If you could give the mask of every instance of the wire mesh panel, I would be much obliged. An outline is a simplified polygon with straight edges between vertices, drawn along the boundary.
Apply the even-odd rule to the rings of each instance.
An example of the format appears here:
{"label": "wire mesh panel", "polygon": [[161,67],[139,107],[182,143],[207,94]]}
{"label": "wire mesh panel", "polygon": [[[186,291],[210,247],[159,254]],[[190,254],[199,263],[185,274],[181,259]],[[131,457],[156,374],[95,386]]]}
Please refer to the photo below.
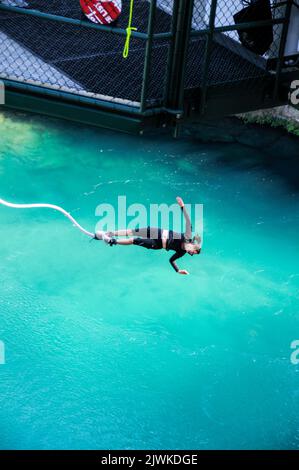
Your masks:
{"label": "wire mesh panel", "polygon": [[192,19],[192,28],[195,30],[202,30],[206,28],[209,22],[210,5],[210,1],[208,0],[194,0],[193,14]]}
{"label": "wire mesh panel", "polygon": [[[0,4],[24,7],[24,13],[11,12],[0,10],[0,52],[2,60],[0,66],[0,77],[20,82],[33,84],[63,91],[135,106],[139,106],[143,85],[146,45],[146,38],[131,37],[129,57],[125,60],[122,56],[125,39],[125,29],[128,23],[130,0],[122,0],[122,13],[113,27],[124,34],[115,34],[111,31],[100,30],[88,28],[78,0],[0,0]],[[166,72],[168,47],[168,41],[153,40],[153,44],[147,96],[145,97],[148,103],[152,105],[163,98],[163,76]],[[153,34],[170,31],[172,19],[172,0],[158,1],[154,24]],[[147,33],[151,0],[139,0],[134,3],[133,26],[137,28],[138,33]],[[76,25],[25,14],[28,9],[69,19],[80,20],[82,24]]]}
{"label": "wire mesh panel", "polygon": [[[261,64],[255,63],[240,54],[236,47],[235,51],[233,45],[227,46],[226,41],[220,36],[216,37],[211,47],[209,64],[207,78],[208,85],[225,85],[244,80],[248,80],[263,76],[267,73],[266,68]],[[194,38],[190,41],[185,83],[187,89],[202,87],[204,78],[205,54],[207,43],[207,34],[199,38]]]}
{"label": "wire mesh panel", "polygon": [[170,44],[168,39],[156,39],[153,41],[153,45],[151,61],[151,66],[149,75],[149,79],[146,102],[147,100],[147,108],[155,105],[162,104],[164,97],[166,83],[167,73],[167,66],[168,56]]}
{"label": "wire mesh panel", "polygon": [[[154,15],[154,33],[152,43],[147,91],[146,98],[146,106],[149,107],[160,105],[164,102],[168,77],[170,56],[171,51],[173,46],[172,41],[175,38],[170,36],[172,32],[175,37],[175,31],[176,27],[174,17],[174,0],[157,0]],[[168,33],[166,38],[158,36],[161,33]]]}
{"label": "wire mesh panel", "polygon": [[[275,24],[275,20],[283,20],[286,6],[282,5],[278,9],[276,1],[271,2],[267,0],[219,0],[215,3],[211,0],[195,0],[194,5],[192,25],[187,64],[187,72],[185,81],[187,89],[195,89],[203,86],[220,85],[243,81],[246,87],[254,86],[254,80],[269,76],[269,72],[267,68],[267,59],[278,56],[281,37],[282,24]],[[268,22],[268,25],[258,26],[256,22]],[[252,9],[253,3],[259,6]],[[214,8],[214,17],[212,18]]]}
{"label": "wire mesh panel", "polygon": [[[135,106],[139,106],[142,87],[145,50],[145,39],[131,36],[130,53],[126,60],[122,56],[125,39],[125,34],[121,35],[109,31],[87,28],[84,24],[76,25],[25,14],[0,10],[0,52],[1,56],[0,69],[0,77],[6,79],[22,82],[105,100]],[[34,0],[27,2],[28,6],[42,12],[65,16],[65,18],[83,19],[79,2],[75,0],[67,1],[45,1]],[[143,1],[143,11],[140,4],[134,12],[134,19],[139,30],[147,30],[149,5],[148,1]],[[129,1],[124,3],[124,10],[119,22],[122,26],[127,25]]]}
{"label": "wire mesh panel", "polygon": [[[86,19],[81,9],[79,0],[1,0],[0,3],[13,6],[20,6],[26,9],[32,9],[44,13],[52,14],[69,18],[80,20]],[[150,0],[136,0],[134,3],[134,21],[139,32],[146,32],[148,23],[148,13]],[[122,0],[122,12],[118,19],[113,25],[123,29],[127,27],[130,5],[130,0]]]}
{"label": "wire mesh panel", "polygon": [[[172,16],[173,12],[174,0],[157,0],[155,19],[154,33],[158,33],[169,32],[171,29]],[[146,1],[150,2],[150,0]]]}
{"label": "wire mesh panel", "polygon": [[75,18],[77,19],[81,17],[81,10],[79,1],[73,0],[68,1],[66,0],[49,0],[45,1],[41,0],[2,0],[2,4],[10,6],[15,6],[24,8],[33,9],[42,12],[59,15],[70,18]]}
{"label": "wire mesh panel", "polygon": [[[286,6],[286,2],[282,2],[278,0],[257,0],[255,3],[250,0],[218,0],[217,5],[217,12],[215,22],[215,27],[229,26],[258,21],[271,21],[277,19],[283,19],[285,14]],[[239,31],[234,30],[223,33],[238,43],[246,44],[247,48],[257,54],[262,56],[266,59],[271,56],[277,56],[278,54],[281,35],[282,25],[272,24],[268,26],[244,29]],[[246,43],[246,35],[248,38],[248,43]],[[250,48],[250,40],[253,44]]]}
{"label": "wire mesh panel", "polygon": [[[208,87],[229,85],[249,88],[262,78],[270,77],[269,59],[282,63],[286,38],[284,20],[290,1],[280,3],[276,0],[159,0],[135,0],[132,26],[138,30],[132,34],[128,59],[122,58],[130,10],[130,0],[122,0],[123,10],[117,21],[108,27],[92,25],[83,15],[79,0],[0,0],[0,72],[0,78],[23,84],[28,84],[65,93],[72,97],[82,96],[96,99],[98,103],[115,103],[137,108],[144,116],[149,108],[164,106],[163,110],[178,115],[184,106],[184,96],[200,95],[203,102]],[[252,8],[253,4],[263,4],[265,8],[260,16]],[[1,5],[8,5],[21,7],[13,10]],[[280,75],[279,67],[274,64],[276,76]],[[292,50],[294,39],[287,49]],[[247,12],[251,9],[251,17]]]}

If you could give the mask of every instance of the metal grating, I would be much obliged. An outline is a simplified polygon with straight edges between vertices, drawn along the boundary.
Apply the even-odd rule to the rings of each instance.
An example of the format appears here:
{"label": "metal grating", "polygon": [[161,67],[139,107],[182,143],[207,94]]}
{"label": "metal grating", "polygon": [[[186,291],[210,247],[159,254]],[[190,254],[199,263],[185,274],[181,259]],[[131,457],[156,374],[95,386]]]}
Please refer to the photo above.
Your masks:
{"label": "metal grating", "polygon": [[[26,7],[19,12],[0,10],[0,77],[24,84],[32,84],[47,88],[138,108],[142,110],[159,106],[167,101],[169,96],[171,105],[177,110],[176,97],[183,95],[177,88],[184,89],[190,96],[190,91],[204,90],[203,97],[208,87],[235,84],[250,88],[262,77],[268,77],[267,60],[279,56],[282,28],[282,24],[273,25],[274,36],[273,43],[263,56],[250,51],[241,44],[234,20],[234,15],[247,4],[244,0],[218,0],[213,28],[209,30],[211,8],[215,4],[214,0],[190,0],[190,13],[193,3],[193,13],[190,32],[186,21],[179,24],[179,18],[173,19],[174,8],[182,18],[188,9],[184,0],[139,0],[135,1],[133,25],[138,28],[139,37],[132,36],[129,57],[123,60],[122,55],[129,12],[129,0],[123,0],[123,12],[113,28],[88,28],[88,21],[83,17],[78,0],[0,0],[0,4],[22,4]],[[147,35],[150,18],[150,5],[156,5],[153,27],[153,38]],[[185,31],[188,44],[185,62],[185,45],[174,48],[174,38],[184,36]],[[274,19],[284,18],[286,6],[280,6],[272,9]],[[38,16],[40,13],[57,15],[66,19],[61,21]],[[33,16],[24,14],[27,9],[36,11]],[[167,83],[175,86],[168,96]],[[169,71],[173,71],[176,76],[167,81]],[[69,19],[80,21],[80,24],[71,24]],[[263,36],[263,29],[256,28]],[[185,75],[182,68],[186,62]],[[273,7],[278,3],[272,0]]]}

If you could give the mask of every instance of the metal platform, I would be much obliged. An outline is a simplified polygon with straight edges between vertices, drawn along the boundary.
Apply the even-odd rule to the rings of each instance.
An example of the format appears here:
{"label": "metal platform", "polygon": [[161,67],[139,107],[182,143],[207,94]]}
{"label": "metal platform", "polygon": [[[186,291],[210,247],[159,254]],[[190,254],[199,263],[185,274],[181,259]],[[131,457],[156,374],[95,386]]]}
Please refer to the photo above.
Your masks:
{"label": "metal platform", "polygon": [[[125,60],[122,56],[129,5],[128,0],[123,1],[124,10],[117,24],[112,27],[95,26],[83,19],[78,1],[63,0],[55,1],[27,0],[28,7],[24,9],[9,7],[0,3],[0,76],[7,84],[7,106],[36,110],[65,117],[82,115],[82,121],[126,130],[139,132],[148,127],[174,125],[191,115],[199,118],[213,115],[223,115],[282,104],[286,98],[280,94],[280,84],[285,91],[285,81],[290,79],[290,73],[277,66],[276,74],[267,70],[267,58],[252,53],[229,35],[236,25],[216,27],[216,11],[213,23],[204,28],[205,13],[201,12],[199,21],[198,10],[202,3],[196,0],[182,10],[182,0],[150,1],[137,1],[134,12],[134,23],[138,28],[131,41],[129,57]],[[277,25],[284,24],[288,16],[277,20]],[[72,106],[72,112],[62,111],[64,106]],[[126,125],[125,121],[131,119],[134,126]]]}

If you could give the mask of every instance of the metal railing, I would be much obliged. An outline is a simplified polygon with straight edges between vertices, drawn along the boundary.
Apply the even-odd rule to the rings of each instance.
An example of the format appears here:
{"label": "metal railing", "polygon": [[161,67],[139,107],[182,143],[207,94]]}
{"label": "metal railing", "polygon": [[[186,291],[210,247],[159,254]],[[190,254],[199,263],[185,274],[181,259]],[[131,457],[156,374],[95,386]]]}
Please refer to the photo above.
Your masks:
{"label": "metal railing", "polygon": [[[273,27],[275,40],[270,52],[271,57],[276,59],[275,80],[272,100],[276,99],[284,66],[284,55],[293,1],[280,2],[279,14],[275,14],[268,20],[242,22],[238,24],[234,20],[234,12],[246,6],[243,1],[225,0],[138,0],[133,23],[139,30],[132,32],[131,45],[128,60],[121,56],[126,35],[129,1],[125,0],[123,15],[117,25],[108,27],[94,24],[83,18],[78,1],[62,0],[58,2],[36,0],[29,3],[29,8],[7,6],[0,1],[0,78],[18,88],[59,97],[69,101],[84,102],[100,107],[144,116],[161,112],[167,112],[179,118],[183,115],[185,94],[192,91],[200,95],[201,113],[205,112],[209,87],[241,82],[245,84],[269,75],[267,67],[267,53],[262,56],[246,49],[240,40],[240,33],[252,30],[264,32],[265,27]],[[270,4],[275,7],[275,1]]]}

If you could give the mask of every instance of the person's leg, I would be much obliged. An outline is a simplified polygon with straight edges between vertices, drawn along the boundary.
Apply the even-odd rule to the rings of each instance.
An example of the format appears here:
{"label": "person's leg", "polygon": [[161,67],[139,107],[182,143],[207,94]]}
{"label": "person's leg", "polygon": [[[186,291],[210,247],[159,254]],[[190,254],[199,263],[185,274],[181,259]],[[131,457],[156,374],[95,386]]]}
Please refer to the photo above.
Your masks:
{"label": "person's leg", "polygon": [[148,226],[148,227],[141,228],[137,228],[133,230],[132,231],[133,236],[136,236],[144,238],[157,240],[161,239],[162,235],[162,231],[160,228],[152,227]]}
{"label": "person's leg", "polygon": [[130,229],[121,229],[123,230],[119,230],[108,232],[109,237],[110,236],[116,237],[125,236],[133,236],[133,231]]}
{"label": "person's leg", "polygon": [[133,230],[132,231],[133,236],[135,236],[143,238],[150,238],[150,229],[149,227],[146,227],[142,228],[136,228]]}
{"label": "person's leg", "polygon": [[138,240],[142,240],[141,246],[144,246],[144,241],[149,240],[151,248],[153,239],[154,241],[161,240],[161,229],[154,228],[148,227],[144,227],[146,228],[126,229],[112,231],[104,233],[102,232],[97,232],[96,237],[98,239],[103,240],[108,244],[112,246],[117,244],[122,245],[130,245],[134,243],[139,244],[138,242],[136,243],[136,239],[122,240],[116,240],[115,236],[116,237],[126,237],[131,236],[138,237]]}
{"label": "person's leg", "polygon": [[[150,230],[149,226],[144,228],[128,229],[124,229],[113,231],[106,232],[106,236],[107,235],[111,237],[115,237],[130,236],[130,237],[134,236],[138,236],[144,238],[149,238],[150,236]],[[152,230],[156,230],[157,229],[152,229]]]}
{"label": "person's leg", "polygon": [[131,230],[123,229],[125,230],[111,231],[107,232],[99,231],[96,232],[96,239],[101,240],[103,240],[103,238],[111,237],[128,236],[133,236],[133,231]]}
{"label": "person's leg", "polygon": [[119,245],[125,246],[128,245],[133,245],[134,243],[134,238],[130,238],[126,239],[116,240],[116,244]]}
{"label": "person's leg", "polygon": [[105,234],[106,233],[102,231],[99,231],[95,232],[95,237],[93,237],[97,240],[103,240],[103,238]]}

